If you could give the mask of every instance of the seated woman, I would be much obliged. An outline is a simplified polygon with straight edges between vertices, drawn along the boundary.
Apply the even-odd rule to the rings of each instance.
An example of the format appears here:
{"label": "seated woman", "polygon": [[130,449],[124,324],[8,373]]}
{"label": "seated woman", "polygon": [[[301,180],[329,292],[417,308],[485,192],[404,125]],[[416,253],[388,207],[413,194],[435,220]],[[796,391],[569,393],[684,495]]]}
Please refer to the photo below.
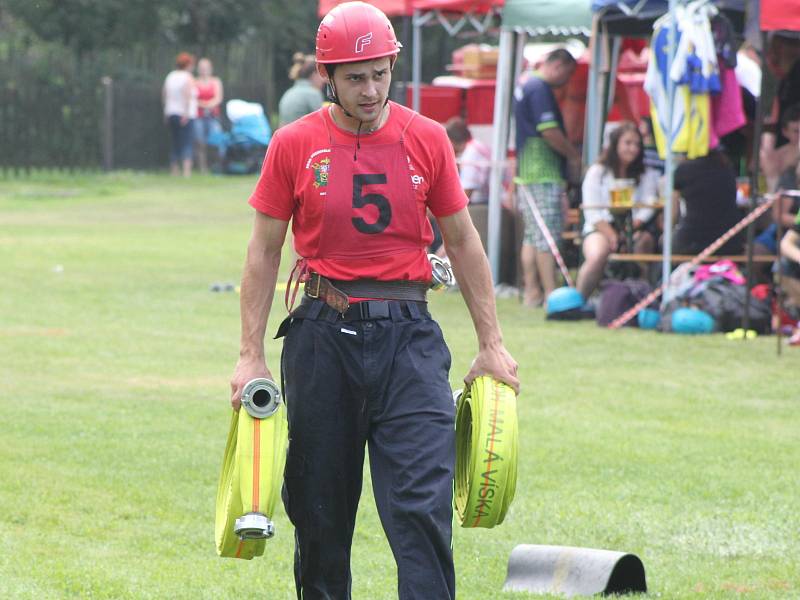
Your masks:
{"label": "seated woman", "polygon": [[[741,219],[736,203],[736,176],[729,160],[719,149],[713,149],[706,156],[691,160],[687,160],[678,165],[674,173],[674,190],[682,197],[683,205],[682,216],[673,232],[672,249],[673,254],[696,255],[716,240]],[[731,254],[740,254],[743,250],[743,236],[741,231],[715,252],[720,255]]]}
{"label": "seated woman", "polygon": [[800,104],[795,104],[786,109],[782,116],[779,124],[781,133],[788,141],[776,149],[776,136],[771,133],[764,134],[762,146],[760,153],[760,163],[762,171],[767,181],[767,191],[775,191],[780,188],[780,178],[788,170],[793,170],[800,159]]}
{"label": "seated woman", "polygon": [[792,228],[787,231],[781,241],[780,248],[782,256],[781,267],[783,277],[781,283],[782,288],[786,295],[786,308],[791,314],[796,315],[800,314],[800,216],[799,214]]}
{"label": "seated woman", "polygon": [[[582,186],[582,201],[585,206],[601,208],[588,208],[584,210],[583,244],[582,249],[584,260],[577,277],[577,288],[587,300],[602,277],[610,254],[618,249],[621,232],[611,212],[603,207],[611,205],[611,188],[615,179],[632,179],[636,184],[632,202],[639,204],[651,204],[656,202],[658,195],[658,173],[655,169],[645,168],[642,137],[635,123],[625,122],[611,133],[608,146],[598,161],[587,170]],[[655,219],[655,212],[648,208],[633,209],[634,252],[641,253],[653,252],[656,237],[647,229]]]}
{"label": "seated woman", "polygon": [[[794,166],[783,173],[779,180],[777,188],[779,196],[773,205],[772,212],[773,222],[760,234],[754,239],[754,255],[773,255],[777,253],[778,240],[777,239],[779,221],[783,230],[788,230],[794,226],[800,207],[800,198],[785,195],[780,192],[784,190],[797,190],[797,178]],[[767,263],[755,266],[760,281],[765,283],[771,281],[771,265]]]}

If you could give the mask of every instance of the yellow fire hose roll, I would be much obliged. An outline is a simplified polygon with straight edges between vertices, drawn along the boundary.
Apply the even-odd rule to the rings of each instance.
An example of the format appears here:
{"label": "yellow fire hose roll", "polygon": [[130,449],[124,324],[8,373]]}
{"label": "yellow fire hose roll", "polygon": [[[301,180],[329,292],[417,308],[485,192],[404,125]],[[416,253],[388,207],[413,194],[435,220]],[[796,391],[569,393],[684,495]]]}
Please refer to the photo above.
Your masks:
{"label": "yellow fire hose roll", "polygon": [[458,519],[462,527],[469,528],[481,527],[490,528],[502,523],[515,494],[517,473],[518,427],[516,409],[516,395],[511,387],[490,377],[483,376],[475,379],[457,400],[456,429],[456,443],[457,447],[454,500]]}
{"label": "yellow fire hose roll", "polygon": [[245,386],[242,396],[242,409],[232,415],[216,499],[215,540],[218,556],[248,559],[263,555],[266,539],[273,535],[272,517],[276,501],[280,496],[286,453],[288,430],[285,405],[280,399],[280,392],[274,382],[266,379],[254,379]]}

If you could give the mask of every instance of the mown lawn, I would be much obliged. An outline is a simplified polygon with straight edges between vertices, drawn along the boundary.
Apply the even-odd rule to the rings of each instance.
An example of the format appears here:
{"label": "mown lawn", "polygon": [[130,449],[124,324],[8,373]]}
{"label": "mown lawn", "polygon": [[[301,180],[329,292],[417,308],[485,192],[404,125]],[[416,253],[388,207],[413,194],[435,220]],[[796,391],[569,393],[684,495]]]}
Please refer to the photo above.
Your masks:
{"label": "mown lawn", "polygon": [[[44,176],[0,181],[0,546],[0,598],[293,598],[292,532],[281,507],[276,516],[277,532],[264,557],[248,562],[218,559],[213,546],[214,495],[229,421],[228,380],[238,353],[238,296],[233,292],[210,292],[211,284],[238,281],[252,215],[245,201],[254,179],[196,178],[188,182],[155,175],[117,174],[109,176]],[[540,311],[525,310],[514,300],[499,300],[499,310],[508,346],[519,362],[523,389],[519,402],[521,455],[517,496],[505,523],[495,530],[457,530],[455,540],[459,597],[468,600],[528,597],[501,593],[509,553],[519,542],[631,550],[644,560],[651,595],[663,598],[800,598],[800,423],[797,378],[800,350],[788,349],[778,358],[772,337],[735,343],[718,336],[691,338],[631,330],[611,332],[589,323],[548,324]],[[369,490],[365,488],[353,552],[354,598],[376,600],[396,598],[394,564],[380,527]],[[457,388],[476,347],[468,316],[458,294],[435,294],[431,300],[453,352],[452,382]],[[272,332],[285,311],[278,294],[269,327]],[[278,345],[268,344],[269,361],[277,365]]]}

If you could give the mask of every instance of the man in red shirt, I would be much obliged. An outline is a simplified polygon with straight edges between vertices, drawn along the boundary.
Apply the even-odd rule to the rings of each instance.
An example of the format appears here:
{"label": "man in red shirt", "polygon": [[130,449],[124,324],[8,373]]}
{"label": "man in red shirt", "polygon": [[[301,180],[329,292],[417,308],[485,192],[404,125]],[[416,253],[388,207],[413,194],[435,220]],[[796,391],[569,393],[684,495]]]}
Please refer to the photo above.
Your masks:
{"label": "man in red shirt", "polygon": [[316,60],[332,91],[333,103],[278,130],[271,141],[259,182],[249,201],[257,211],[241,286],[242,335],[240,357],[231,382],[233,407],[239,409],[242,386],[255,377],[273,378],[266,365],[263,340],[278,273],[281,249],[291,219],[305,293],[301,303],[281,325],[277,337],[285,336],[280,370],[288,412],[290,441],[284,479],[284,505],[296,531],[295,576],[298,598],[350,598],[350,549],[362,483],[364,451],[368,445],[375,501],[398,567],[398,594],[402,600],[454,598],[455,584],[451,547],[452,491],[455,458],[454,409],[448,378],[450,355],[439,328],[426,309],[425,292],[431,282],[431,267],[425,251],[433,236],[426,216],[428,209],[438,220],[453,267],[476,329],[480,349],[464,381],[486,373],[518,389],[517,365],[504,347],[497,319],[488,262],[468,213],[449,142],[441,125],[387,100],[393,65],[400,48],[389,20],[379,9],[359,1],[337,5],[321,22],[317,35]]}

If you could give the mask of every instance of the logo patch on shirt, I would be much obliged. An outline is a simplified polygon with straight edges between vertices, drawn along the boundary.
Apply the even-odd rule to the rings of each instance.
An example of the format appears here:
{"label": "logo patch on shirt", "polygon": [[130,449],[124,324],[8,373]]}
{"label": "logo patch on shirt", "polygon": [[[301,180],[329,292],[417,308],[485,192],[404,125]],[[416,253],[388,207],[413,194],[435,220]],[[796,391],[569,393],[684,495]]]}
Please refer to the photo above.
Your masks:
{"label": "logo patch on shirt", "polygon": [[313,185],[315,189],[326,186],[328,182],[330,165],[330,158],[326,157],[310,165],[310,166],[314,173],[314,181]]}

